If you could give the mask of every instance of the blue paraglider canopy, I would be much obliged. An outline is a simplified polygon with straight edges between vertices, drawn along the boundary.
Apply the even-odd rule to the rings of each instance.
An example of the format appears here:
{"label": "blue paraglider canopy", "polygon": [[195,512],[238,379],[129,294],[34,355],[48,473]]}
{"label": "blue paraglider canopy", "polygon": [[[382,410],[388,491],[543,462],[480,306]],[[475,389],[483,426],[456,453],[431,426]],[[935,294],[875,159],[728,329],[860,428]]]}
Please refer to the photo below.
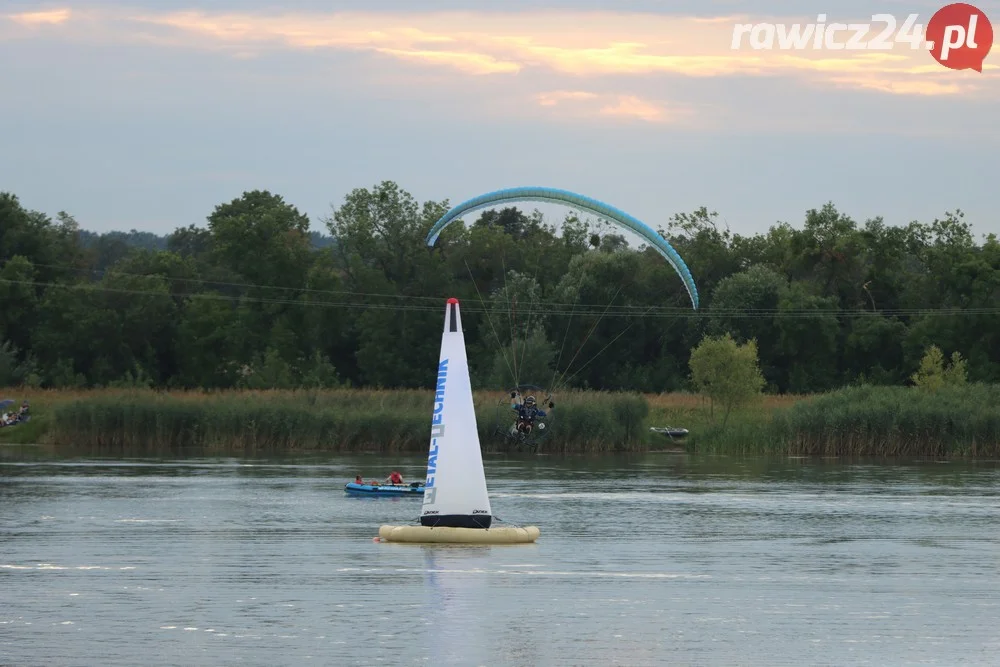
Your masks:
{"label": "blue paraglider canopy", "polygon": [[535,201],[568,205],[589,211],[632,231],[644,239],[667,260],[682,280],[695,310],[699,307],[699,296],[692,274],[684,261],[670,243],[645,223],[617,208],[589,197],[561,189],[545,187],[514,187],[490,192],[460,203],[438,219],[426,237],[426,244],[431,247],[435,244],[442,230],[467,213],[500,204],[522,201]]}

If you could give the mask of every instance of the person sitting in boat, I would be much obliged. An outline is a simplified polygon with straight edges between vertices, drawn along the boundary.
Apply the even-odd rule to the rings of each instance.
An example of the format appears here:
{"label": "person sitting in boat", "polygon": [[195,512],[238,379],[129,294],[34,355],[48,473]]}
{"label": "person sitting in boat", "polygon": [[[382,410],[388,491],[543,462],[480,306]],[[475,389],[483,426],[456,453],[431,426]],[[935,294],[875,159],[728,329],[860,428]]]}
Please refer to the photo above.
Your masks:
{"label": "person sitting in boat", "polygon": [[[543,417],[548,414],[536,406],[536,402],[535,397],[530,395],[525,398],[523,404],[518,404],[517,399],[517,391],[511,393],[512,403],[512,408],[517,414],[517,419],[512,432],[521,432],[526,434],[530,433],[533,427],[534,419],[539,416]],[[549,405],[550,409],[554,407],[553,403],[550,400]]]}
{"label": "person sitting in boat", "polygon": [[354,483],[359,485],[363,485],[365,484],[361,475],[356,475],[356,477]]}
{"label": "person sitting in boat", "polygon": [[386,478],[386,482],[392,484],[396,485],[400,485],[404,483],[403,479],[401,475],[398,471],[392,471],[388,477]]}
{"label": "person sitting in boat", "polygon": [[22,404],[17,413],[8,413],[3,415],[3,425],[14,425],[26,420],[28,416],[29,405],[26,399]]}

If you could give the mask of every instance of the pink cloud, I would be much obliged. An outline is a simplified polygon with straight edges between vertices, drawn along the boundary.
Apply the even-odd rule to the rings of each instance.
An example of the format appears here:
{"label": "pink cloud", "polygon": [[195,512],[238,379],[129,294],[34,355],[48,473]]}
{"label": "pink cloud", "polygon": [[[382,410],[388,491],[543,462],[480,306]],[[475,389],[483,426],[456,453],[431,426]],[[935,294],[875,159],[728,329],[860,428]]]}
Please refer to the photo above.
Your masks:
{"label": "pink cloud", "polygon": [[929,60],[929,55],[902,45],[891,52],[732,50],[733,27],[742,17],[706,18],[611,12],[545,11],[516,13],[462,12],[388,13],[357,12],[304,14],[294,12],[263,14],[244,12],[169,11],[146,14],[137,20],[173,29],[188,45],[212,48],[255,47],[370,51],[425,66],[448,68],[469,74],[517,74],[530,69],[577,77],[663,75],[699,77],[782,75],[808,83],[828,82],[870,90],[872,77],[901,83],[892,90],[923,94],[932,89],[953,95],[974,90],[965,82],[943,85],[917,86],[905,82],[914,77],[951,72]]}
{"label": "pink cloud", "polygon": [[60,9],[12,14],[7,15],[7,18],[23,25],[58,25],[66,22],[71,18],[72,10],[68,8]]}

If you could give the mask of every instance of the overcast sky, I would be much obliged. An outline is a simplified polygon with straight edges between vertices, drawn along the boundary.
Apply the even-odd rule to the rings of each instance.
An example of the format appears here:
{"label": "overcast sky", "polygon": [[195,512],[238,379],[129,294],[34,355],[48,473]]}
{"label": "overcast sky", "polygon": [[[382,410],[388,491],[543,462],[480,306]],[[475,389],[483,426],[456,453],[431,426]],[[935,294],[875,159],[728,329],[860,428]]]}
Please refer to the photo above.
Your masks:
{"label": "overcast sky", "polygon": [[[256,187],[278,193],[309,215],[315,229],[351,189],[393,179],[419,199],[449,200],[452,204],[503,186],[540,185],[569,189],[610,203],[657,227],[672,214],[703,206],[719,211],[735,232],[754,233],[782,220],[800,227],[805,211],[830,201],[858,220],[881,215],[891,224],[930,220],[960,207],[981,234],[1000,231],[997,166],[1000,142],[1000,47],[995,43],[981,73],[943,68],[925,51],[898,44],[890,51],[730,50],[734,23],[815,21],[821,11],[829,22],[868,22],[875,13],[892,13],[900,23],[913,12],[924,26],[942,3],[842,0],[826,3],[785,0],[505,0],[499,1],[173,0],[63,2],[4,0],[0,6],[0,189],[16,193],[26,207],[52,214],[64,209],[93,231],[138,229],[162,233],[190,224],[202,225],[214,207]],[[996,24],[1000,43],[1000,0],[976,3]]]}

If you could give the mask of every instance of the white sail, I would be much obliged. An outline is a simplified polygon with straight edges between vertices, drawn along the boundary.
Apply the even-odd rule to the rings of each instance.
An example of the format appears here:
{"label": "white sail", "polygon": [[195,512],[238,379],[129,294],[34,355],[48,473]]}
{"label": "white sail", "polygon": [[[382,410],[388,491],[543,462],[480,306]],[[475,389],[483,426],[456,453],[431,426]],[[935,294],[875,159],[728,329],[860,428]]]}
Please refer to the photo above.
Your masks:
{"label": "white sail", "polygon": [[451,298],[447,301],[440,353],[431,430],[426,482],[421,515],[421,525],[435,527],[489,528],[493,521],[481,453],[458,299]]}

